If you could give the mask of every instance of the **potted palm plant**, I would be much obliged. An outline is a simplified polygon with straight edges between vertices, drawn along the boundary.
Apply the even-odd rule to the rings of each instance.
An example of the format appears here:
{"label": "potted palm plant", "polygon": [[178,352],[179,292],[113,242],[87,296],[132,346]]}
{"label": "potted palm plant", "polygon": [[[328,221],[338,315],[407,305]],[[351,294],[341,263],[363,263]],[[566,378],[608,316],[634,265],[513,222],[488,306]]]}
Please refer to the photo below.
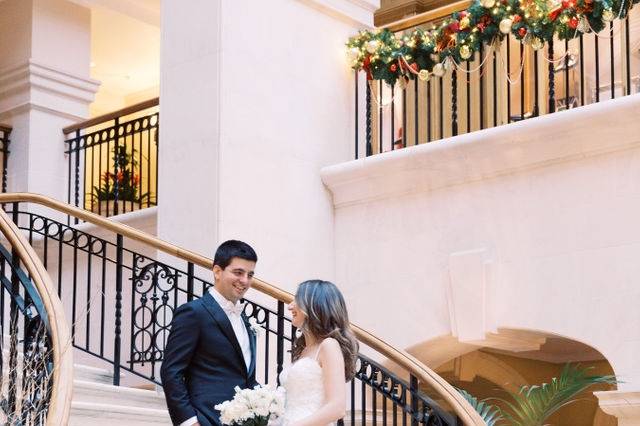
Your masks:
{"label": "potted palm plant", "polygon": [[[519,426],[544,426],[549,418],[561,408],[574,402],[588,389],[595,385],[602,384],[614,384],[619,383],[614,375],[589,375],[591,367],[583,367],[569,363],[565,365],[559,377],[555,377],[548,383],[544,383],[540,385],[522,386],[518,393],[510,393],[510,399],[494,398],[479,400],[463,390],[458,389],[465,398],[483,418],[488,426],[500,425]],[[488,403],[492,399],[504,402],[505,409]]]}

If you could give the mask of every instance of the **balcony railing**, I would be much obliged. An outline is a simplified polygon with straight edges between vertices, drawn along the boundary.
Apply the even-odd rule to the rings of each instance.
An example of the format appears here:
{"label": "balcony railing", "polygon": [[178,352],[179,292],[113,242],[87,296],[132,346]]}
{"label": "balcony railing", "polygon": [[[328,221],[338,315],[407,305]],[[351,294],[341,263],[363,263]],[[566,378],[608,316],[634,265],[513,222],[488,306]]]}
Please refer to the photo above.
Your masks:
{"label": "balcony railing", "polygon": [[155,98],[63,129],[66,139],[68,159],[68,202],[75,205],[107,217],[157,205],[158,160],[159,100]]}
{"label": "balcony railing", "polygon": [[[546,114],[554,113],[635,93],[640,92],[640,12],[636,6],[626,17],[609,22],[600,33],[585,32],[570,40],[554,39],[538,50],[519,41],[511,33],[492,46],[484,44],[469,60],[460,62],[449,61],[441,78],[432,74],[426,82],[414,77],[404,85],[396,83],[393,88],[380,80],[367,80],[364,72],[355,72],[355,159],[376,154],[514,122]],[[399,36],[416,28],[431,29],[454,12],[467,8],[471,2],[462,1],[404,20],[387,27]]]}
{"label": "balcony railing", "polygon": [[8,156],[9,152],[8,147],[11,139],[9,139],[12,129],[10,126],[0,125],[0,152],[2,169],[1,182],[0,187],[2,193],[6,192],[7,186],[7,176]]}

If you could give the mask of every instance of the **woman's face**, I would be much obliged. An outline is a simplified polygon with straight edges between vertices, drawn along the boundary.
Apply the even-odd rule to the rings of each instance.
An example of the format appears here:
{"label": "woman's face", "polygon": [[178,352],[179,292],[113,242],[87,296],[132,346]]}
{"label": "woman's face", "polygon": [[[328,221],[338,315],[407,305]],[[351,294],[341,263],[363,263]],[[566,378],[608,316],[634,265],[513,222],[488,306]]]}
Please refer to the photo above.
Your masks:
{"label": "woman's face", "polygon": [[306,316],[299,308],[296,303],[294,299],[288,306],[288,310],[291,312],[292,318],[292,325],[296,327],[296,328],[300,328],[304,323]]}

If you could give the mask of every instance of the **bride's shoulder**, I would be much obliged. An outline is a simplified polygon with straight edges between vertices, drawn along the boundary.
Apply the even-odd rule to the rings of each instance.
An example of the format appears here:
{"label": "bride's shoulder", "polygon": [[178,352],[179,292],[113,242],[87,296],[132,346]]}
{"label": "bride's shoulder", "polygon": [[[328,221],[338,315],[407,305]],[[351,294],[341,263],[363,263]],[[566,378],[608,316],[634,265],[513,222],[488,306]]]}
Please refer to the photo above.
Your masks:
{"label": "bride's shoulder", "polygon": [[342,351],[339,343],[336,339],[331,337],[327,337],[320,343],[319,348],[319,356],[326,355],[332,356],[335,355],[342,355]]}

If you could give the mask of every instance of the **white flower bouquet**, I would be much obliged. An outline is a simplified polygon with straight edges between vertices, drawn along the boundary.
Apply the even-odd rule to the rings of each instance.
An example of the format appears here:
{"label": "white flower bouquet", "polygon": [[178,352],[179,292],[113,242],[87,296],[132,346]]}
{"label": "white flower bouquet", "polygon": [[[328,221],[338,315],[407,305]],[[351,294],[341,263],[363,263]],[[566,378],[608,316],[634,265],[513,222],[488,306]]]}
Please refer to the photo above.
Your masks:
{"label": "white flower bouquet", "polygon": [[273,421],[284,414],[284,406],[285,398],[284,389],[280,387],[258,385],[253,389],[242,389],[235,387],[235,394],[232,400],[226,401],[214,407],[221,412],[220,420],[222,424],[236,426],[267,426],[270,420]]}

